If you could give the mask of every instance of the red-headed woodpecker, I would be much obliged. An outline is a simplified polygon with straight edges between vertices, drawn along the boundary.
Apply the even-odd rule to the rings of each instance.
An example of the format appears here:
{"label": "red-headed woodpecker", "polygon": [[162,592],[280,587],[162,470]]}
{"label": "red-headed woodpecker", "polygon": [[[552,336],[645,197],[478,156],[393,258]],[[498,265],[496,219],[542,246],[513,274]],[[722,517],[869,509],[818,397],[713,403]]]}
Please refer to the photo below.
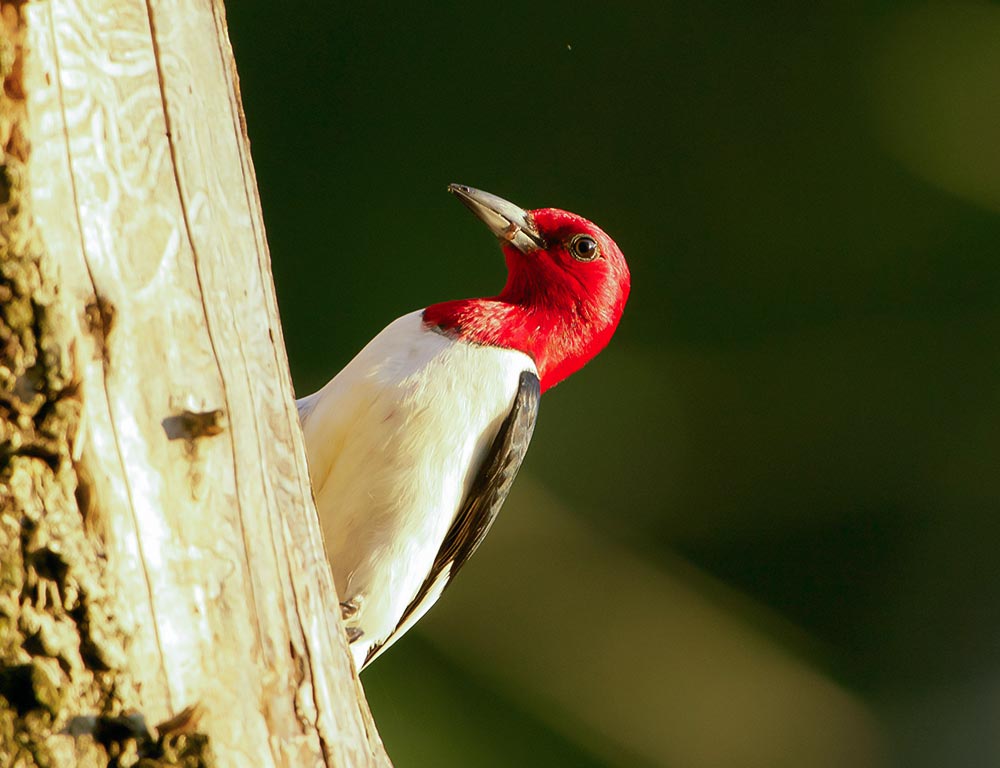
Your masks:
{"label": "red-headed woodpecker", "polygon": [[555,209],[524,210],[489,193],[453,183],[448,189],[479,217],[500,240],[509,272],[506,285],[497,297],[443,302],[403,316],[384,329],[323,389],[298,401],[316,502],[355,663],[359,671],[397,639],[427,611],[483,539],[507,495],[524,456],[534,427],[540,394],[581,368],[608,343],[618,324],[629,293],[630,274],[621,251],[608,235],[581,216]]}

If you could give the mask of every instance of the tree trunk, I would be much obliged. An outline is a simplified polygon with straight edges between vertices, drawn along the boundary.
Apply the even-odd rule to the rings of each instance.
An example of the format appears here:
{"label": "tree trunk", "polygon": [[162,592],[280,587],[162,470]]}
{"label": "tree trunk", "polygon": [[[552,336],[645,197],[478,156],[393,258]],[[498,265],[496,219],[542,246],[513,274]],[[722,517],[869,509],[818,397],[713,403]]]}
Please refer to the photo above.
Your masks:
{"label": "tree trunk", "polygon": [[388,766],[348,653],[310,491],[224,13],[220,0],[37,0],[3,4],[0,32],[0,372],[0,765]]}

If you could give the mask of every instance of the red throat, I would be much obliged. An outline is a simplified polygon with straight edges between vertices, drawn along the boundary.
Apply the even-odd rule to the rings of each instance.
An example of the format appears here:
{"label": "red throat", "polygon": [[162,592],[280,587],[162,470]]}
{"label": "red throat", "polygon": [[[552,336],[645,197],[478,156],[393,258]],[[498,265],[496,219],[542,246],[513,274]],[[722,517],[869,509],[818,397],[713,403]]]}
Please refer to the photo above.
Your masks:
{"label": "red throat", "polygon": [[[432,305],[424,311],[424,323],[471,343],[518,350],[532,358],[539,372],[542,392],[549,389],[581,368],[605,347],[616,329],[629,293],[630,281],[624,258],[610,237],[581,217],[553,208],[530,212],[539,228],[551,237],[552,247],[526,254],[507,243],[503,247],[508,267],[508,280],[502,292],[496,297],[450,301]],[[570,234],[582,229],[596,237],[603,251],[599,262],[575,264],[563,247]]]}

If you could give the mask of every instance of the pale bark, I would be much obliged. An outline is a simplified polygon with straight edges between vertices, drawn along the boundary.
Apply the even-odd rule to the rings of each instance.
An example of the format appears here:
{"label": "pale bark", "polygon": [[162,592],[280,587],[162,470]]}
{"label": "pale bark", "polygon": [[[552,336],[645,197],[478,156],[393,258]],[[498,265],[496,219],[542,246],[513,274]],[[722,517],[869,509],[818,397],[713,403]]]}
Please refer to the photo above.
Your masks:
{"label": "pale bark", "polygon": [[139,758],[232,766],[388,765],[349,657],[314,509],[286,360],[232,55],[220,0],[42,0],[3,6],[0,194],[0,300],[0,549],[0,764],[98,765],[110,755],[129,765]]}

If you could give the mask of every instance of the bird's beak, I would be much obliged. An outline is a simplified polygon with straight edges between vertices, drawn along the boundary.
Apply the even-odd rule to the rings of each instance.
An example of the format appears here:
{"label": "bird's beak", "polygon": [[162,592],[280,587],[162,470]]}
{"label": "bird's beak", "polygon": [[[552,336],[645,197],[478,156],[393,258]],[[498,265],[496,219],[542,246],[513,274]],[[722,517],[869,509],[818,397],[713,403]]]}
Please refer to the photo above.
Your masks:
{"label": "bird's beak", "polygon": [[483,221],[498,238],[509,243],[525,254],[544,247],[544,241],[527,212],[521,208],[499,197],[477,189],[457,184],[450,184],[448,189],[466,205],[479,219]]}

